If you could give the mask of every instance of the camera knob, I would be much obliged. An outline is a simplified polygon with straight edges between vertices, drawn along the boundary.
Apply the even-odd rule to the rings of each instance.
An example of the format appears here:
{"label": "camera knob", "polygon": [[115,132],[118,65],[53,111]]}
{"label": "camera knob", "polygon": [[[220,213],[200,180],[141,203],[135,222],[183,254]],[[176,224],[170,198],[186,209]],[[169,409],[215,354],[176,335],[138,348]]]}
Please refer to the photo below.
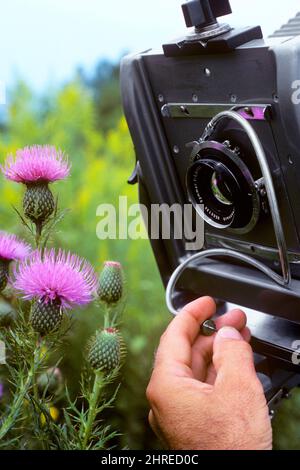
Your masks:
{"label": "camera knob", "polygon": [[217,17],[224,16],[232,13],[232,12],[229,0],[191,0],[186,3],[182,5],[182,8],[187,28],[188,27],[192,27],[201,28],[212,25],[217,23]]}

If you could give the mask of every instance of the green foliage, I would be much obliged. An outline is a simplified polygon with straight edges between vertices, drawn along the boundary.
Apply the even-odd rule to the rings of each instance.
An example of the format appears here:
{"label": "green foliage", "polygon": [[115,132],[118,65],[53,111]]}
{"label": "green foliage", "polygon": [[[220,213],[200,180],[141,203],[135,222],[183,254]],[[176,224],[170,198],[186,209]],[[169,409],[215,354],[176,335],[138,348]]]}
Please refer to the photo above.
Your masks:
{"label": "green foliage", "polygon": [[[96,233],[97,222],[96,209],[99,204],[106,203],[118,204],[119,195],[129,196],[129,203],[137,203],[137,189],[126,185],[134,163],[134,151],[124,117],[117,120],[112,128],[104,131],[99,130],[99,117],[92,90],[77,79],[57,90],[51,90],[43,97],[36,96],[24,83],[18,82],[10,92],[7,116],[9,121],[1,133],[0,146],[0,165],[4,160],[6,154],[29,144],[52,144],[65,150],[70,156],[72,163],[72,177],[62,185],[52,186],[63,206],[71,209],[59,226],[59,231],[51,234],[50,245],[61,246],[89,259],[98,268],[106,259],[115,259],[121,262],[126,272],[128,291],[126,320],[122,328],[128,351],[128,360],[124,370],[123,384],[118,394],[115,411],[105,410],[113,429],[119,429],[121,436],[114,436],[114,442],[118,447],[143,448],[158,447],[147,424],[148,407],[145,397],[145,390],[151,371],[154,352],[158,339],[169,319],[164,303],[164,293],[148,240],[98,240]],[[80,371],[83,364],[84,346],[88,339],[101,324],[102,320],[97,305],[74,312],[75,324],[64,343],[64,357],[60,366],[70,388],[71,400],[75,399],[80,387]],[[1,196],[0,215],[1,227],[24,236],[25,229],[18,227],[18,217],[13,214],[11,206],[21,211],[20,205],[22,188],[18,184],[9,183],[0,177],[0,192]]]}
{"label": "green foliage", "polygon": [[100,60],[91,76],[89,76],[82,70],[79,71],[79,75],[84,84],[92,91],[93,100],[95,104],[96,121],[96,125],[98,129],[106,132],[113,128],[122,115],[121,100],[119,82],[119,64],[112,63],[106,60]]}
{"label": "green foliage", "polygon": [[300,394],[299,389],[295,389],[291,394],[288,400],[283,401],[278,411],[274,420],[274,439],[275,449],[292,450],[300,450]]}

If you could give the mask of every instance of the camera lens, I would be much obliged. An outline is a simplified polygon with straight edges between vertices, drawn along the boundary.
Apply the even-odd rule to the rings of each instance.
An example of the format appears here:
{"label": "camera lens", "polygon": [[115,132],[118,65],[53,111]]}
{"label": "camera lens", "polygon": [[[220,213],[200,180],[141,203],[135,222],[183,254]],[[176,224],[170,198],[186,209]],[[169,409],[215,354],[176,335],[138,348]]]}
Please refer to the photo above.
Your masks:
{"label": "camera lens", "polygon": [[258,221],[260,206],[259,197],[256,190],[255,183],[250,172],[239,155],[224,145],[217,142],[204,142],[201,146],[201,148],[187,174],[187,189],[189,198],[196,210],[207,223],[214,227],[222,229],[232,229],[244,233],[250,231]]}
{"label": "camera lens", "polygon": [[228,228],[232,224],[235,214],[235,206],[234,202],[239,193],[239,186],[237,181],[229,169],[224,164],[212,159],[198,160],[191,168],[188,177],[188,186],[191,200],[200,214],[213,226],[224,228]]}
{"label": "camera lens", "polygon": [[211,186],[212,192],[217,200],[218,201],[223,204],[227,205],[231,205],[233,204],[231,191],[229,187],[220,174],[215,171],[213,174],[211,181]]}

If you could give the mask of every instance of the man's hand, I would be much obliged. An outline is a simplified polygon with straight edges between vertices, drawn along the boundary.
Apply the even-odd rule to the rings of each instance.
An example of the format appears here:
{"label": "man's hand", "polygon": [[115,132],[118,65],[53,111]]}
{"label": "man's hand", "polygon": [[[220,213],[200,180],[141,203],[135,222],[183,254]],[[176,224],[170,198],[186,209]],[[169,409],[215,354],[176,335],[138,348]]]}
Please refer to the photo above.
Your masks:
{"label": "man's hand", "polygon": [[212,337],[199,336],[200,325],[215,314],[215,302],[210,298],[206,297],[189,304],[172,322],[162,337],[156,356],[155,367],[146,393],[151,406],[149,418],[152,428],[168,448],[175,450],[264,450],[272,449],[272,432],[268,409],[262,386],[256,374],[252,350],[249,344],[250,332],[246,327],[246,316],[241,310],[233,310],[217,320],[218,333]]}

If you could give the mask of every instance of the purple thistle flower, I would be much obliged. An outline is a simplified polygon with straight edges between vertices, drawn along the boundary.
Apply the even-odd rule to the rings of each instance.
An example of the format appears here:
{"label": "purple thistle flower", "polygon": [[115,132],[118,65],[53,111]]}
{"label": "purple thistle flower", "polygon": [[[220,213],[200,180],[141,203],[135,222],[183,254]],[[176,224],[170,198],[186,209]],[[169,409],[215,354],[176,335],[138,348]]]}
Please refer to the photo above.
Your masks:
{"label": "purple thistle flower", "polygon": [[35,251],[32,257],[24,261],[15,269],[13,285],[15,289],[23,294],[23,299],[28,300],[35,299],[44,304],[58,304],[65,309],[71,309],[77,306],[85,305],[92,301],[95,292],[97,287],[97,277],[91,264],[76,255],[59,250],[56,254],[54,249],[46,250],[42,256],[41,251]]}
{"label": "purple thistle flower", "polygon": [[6,160],[5,165],[0,167],[2,172],[7,179],[20,183],[27,184],[41,182],[50,183],[56,181],[65,179],[70,174],[70,165],[67,157],[61,150],[57,150],[54,146],[33,146],[31,147],[26,147],[17,151],[15,158],[13,155],[9,155]]}
{"label": "purple thistle flower", "polygon": [[0,259],[7,261],[15,261],[22,260],[29,256],[31,250],[30,246],[19,239],[13,234],[9,234],[0,230]]}

